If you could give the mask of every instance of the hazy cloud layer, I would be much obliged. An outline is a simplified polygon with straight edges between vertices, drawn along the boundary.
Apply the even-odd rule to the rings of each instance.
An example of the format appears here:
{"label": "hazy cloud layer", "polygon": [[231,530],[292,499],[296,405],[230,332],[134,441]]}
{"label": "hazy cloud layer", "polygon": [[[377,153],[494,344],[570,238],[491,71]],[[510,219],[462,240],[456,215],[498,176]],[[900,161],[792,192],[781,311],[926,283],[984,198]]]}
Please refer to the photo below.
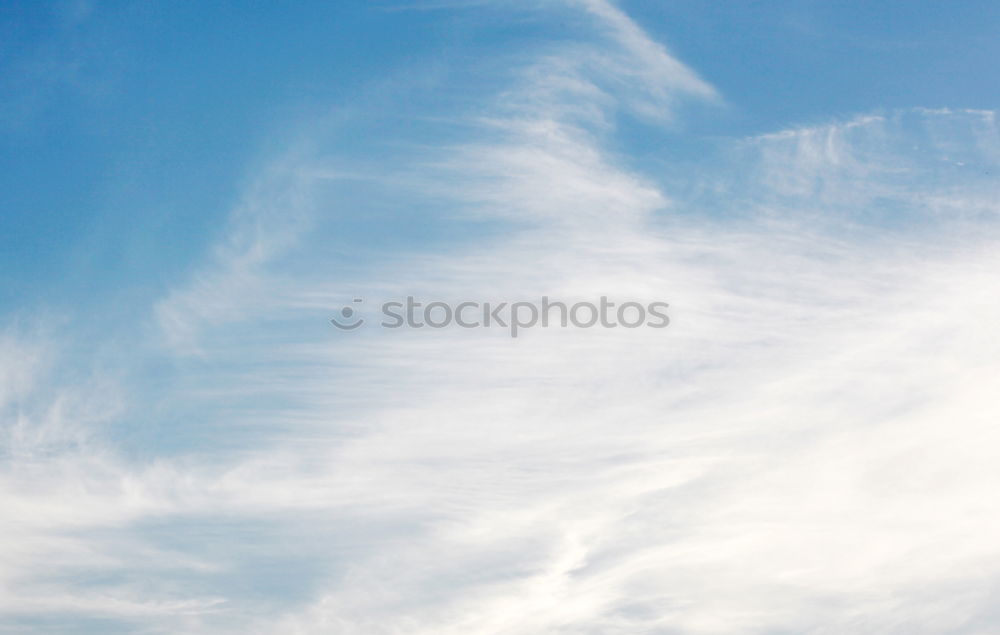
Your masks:
{"label": "hazy cloud layer", "polygon": [[[10,517],[0,575],[5,626],[88,632],[475,633],[990,632],[996,628],[994,589],[1000,578],[997,489],[1000,269],[996,218],[1000,141],[993,112],[895,111],[732,141],[706,165],[640,173],[610,147],[623,112],[654,125],[677,125],[677,106],[717,108],[721,96],[613,5],[589,0],[552,8],[588,20],[579,38],[538,53],[504,90],[444,124],[462,131],[450,142],[417,148],[376,169],[344,174],[345,157],[320,142],[280,157],[255,180],[230,218],[230,231],[194,273],[147,310],[160,345],[137,344],[137,355],[157,355],[167,369],[151,387],[125,389],[108,368],[83,378],[54,372],[63,343],[48,332],[14,324],[0,340],[5,445],[0,498]],[[669,329],[532,329],[514,341],[503,329],[334,332],[325,321],[353,297],[396,298],[408,294],[442,300],[596,299],[670,302]],[[376,188],[400,207],[419,200],[438,210],[431,222],[464,224],[465,232],[434,250],[395,250],[374,261],[347,262],[327,245],[343,216],[357,213],[342,198],[349,188]],[[104,431],[110,425],[140,430],[155,417],[178,446],[151,455]]]}

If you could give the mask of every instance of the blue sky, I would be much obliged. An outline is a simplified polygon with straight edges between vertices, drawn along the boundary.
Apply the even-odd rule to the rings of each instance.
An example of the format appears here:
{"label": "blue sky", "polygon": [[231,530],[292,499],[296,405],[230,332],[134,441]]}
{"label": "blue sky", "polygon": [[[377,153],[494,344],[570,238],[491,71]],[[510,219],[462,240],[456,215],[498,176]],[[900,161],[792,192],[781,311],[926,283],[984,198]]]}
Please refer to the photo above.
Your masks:
{"label": "blue sky", "polygon": [[[994,627],[996,470],[997,240],[1000,5],[989,2],[518,2],[215,3],[8,2],[0,11],[0,410],[4,422],[0,497],[12,533],[0,569],[0,629],[46,632],[532,633],[737,632],[990,632]],[[671,304],[668,330],[530,330],[516,340],[490,329],[336,332],[328,319],[354,298],[364,298],[369,321],[376,302],[408,295],[445,301],[615,297]]]}
{"label": "blue sky", "polygon": [[[249,9],[231,2],[188,8],[153,1],[139,6],[70,3],[9,3],[3,13],[4,140],[2,184],[4,271],[4,306],[11,308],[29,298],[67,297],[80,288],[88,295],[133,285],[164,284],[198,256],[238,195],[240,179],[305,122],[345,109],[379,130],[339,139],[369,153],[385,141],[377,131],[400,125],[405,136],[420,136],[426,109],[461,110],[464,85],[485,91],[503,81],[499,60],[569,37],[574,18],[545,16],[543,11],[456,4],[433,10],[405,10],[406,4],[357,2],[315,3]],[[992,108],[998,98],[1000,45],[994,36],[1000,10],[992,2],[844,3],[763,2],[729,7],[694,2],[630,3],[627,8],[644,27],[719,89],[724,107],[688,112],[684,131],[650,132],[647,126],[625,137],[625,151],[656,153],[663,146],[700,149],[704,138],[739,137],[881,109],[928,107]],[[363,112],[371,107],[391,121],[374,121]]]}

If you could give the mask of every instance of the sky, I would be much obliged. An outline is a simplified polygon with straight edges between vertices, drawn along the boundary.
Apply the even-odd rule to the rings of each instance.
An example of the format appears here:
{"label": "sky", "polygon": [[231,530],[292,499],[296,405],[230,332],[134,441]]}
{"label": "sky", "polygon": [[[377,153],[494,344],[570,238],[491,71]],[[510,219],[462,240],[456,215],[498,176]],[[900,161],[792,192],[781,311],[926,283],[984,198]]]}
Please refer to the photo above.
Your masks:
{"label": "sky", "polygon": [[[60,633],[994,633],[1000,577],[999,431],[1000,139],[995,110],[1000,100],[1000,5],[992,2],[749,2],[566,0],[247,3],[87,2],[3,2],[0,16],[0,631]],[[379,303],[409,296],[442,303],[612,300],[670,304],[667,328],[462,328],[380,328]],[[366,321],[355,332],[335,328],[346,306]]]}

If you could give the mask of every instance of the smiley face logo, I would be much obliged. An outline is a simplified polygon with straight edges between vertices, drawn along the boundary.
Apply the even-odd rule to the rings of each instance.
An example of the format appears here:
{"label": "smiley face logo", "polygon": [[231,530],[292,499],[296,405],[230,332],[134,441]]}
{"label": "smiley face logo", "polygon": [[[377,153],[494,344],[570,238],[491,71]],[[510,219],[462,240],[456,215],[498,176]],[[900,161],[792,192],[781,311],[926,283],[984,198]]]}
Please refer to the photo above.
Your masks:
{"label": "smiley face logo", "polygon": [[[342,330],[355,330],[364,324],[365,320],[359,316],[355,318],[356,310],[350,306],[344,306],[339,312],[340,318],[334,316],[330,321],[334,326]],[[356,298],[352,301],[355,303],[362,303],[364,299]]]}

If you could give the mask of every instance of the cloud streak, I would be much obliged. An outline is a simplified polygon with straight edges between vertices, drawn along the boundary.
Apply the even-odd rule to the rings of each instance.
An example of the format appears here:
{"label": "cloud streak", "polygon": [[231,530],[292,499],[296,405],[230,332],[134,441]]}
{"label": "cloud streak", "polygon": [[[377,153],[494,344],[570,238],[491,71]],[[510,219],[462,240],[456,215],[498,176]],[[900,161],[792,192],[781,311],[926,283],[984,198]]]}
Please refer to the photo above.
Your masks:
{"label": "cloud streak", "polygon": [[[712,172],[638,173],[607,147],[623,110],[660,124],[672,121],[682,99],[711,106],[718,94],[610,3],[592,1],[566,4],[593,20],[583,36],[526,64],[507,90],[461,121],[465,138],[418,152],[363,178],[406,200],[434,200],[449,218],[496,224],[500,229],[464,236],[436,252],[412,250],[348,267],[325,251],[323,231],[344,211],[324,187],[348,187],[316,156],[277,161],[233,215],[231,233],[194,275],[149,310],[177,378],[160,391],[131,397],[144,407],[88,417],[143,425],[142,410],[162,409],[183,421],[173,433],[194,439],[192,452],[134,461],[109,438],[7,460],[3,504],[17,510],[16,551],[3,562],[7,624],[150,631],[342,633],[985,632],[996,622],[990,598],[997,575],[995,441],[998,318],[995,171],[1000,151],[993,113],[909,111],[760,136],[724,147]],[[593,299],[600,295],[671,302],[668,330],[530,330],[515,341],[495,331],[330,332],[324,319],[359,289],[370,297]],[[32,370],[38,363],[5,363],[9,403],[57,403],[60,391]],[[12,360],[28,348],[15,337],[1,347]],[[61,418],[88,420],[77,405]]]}

